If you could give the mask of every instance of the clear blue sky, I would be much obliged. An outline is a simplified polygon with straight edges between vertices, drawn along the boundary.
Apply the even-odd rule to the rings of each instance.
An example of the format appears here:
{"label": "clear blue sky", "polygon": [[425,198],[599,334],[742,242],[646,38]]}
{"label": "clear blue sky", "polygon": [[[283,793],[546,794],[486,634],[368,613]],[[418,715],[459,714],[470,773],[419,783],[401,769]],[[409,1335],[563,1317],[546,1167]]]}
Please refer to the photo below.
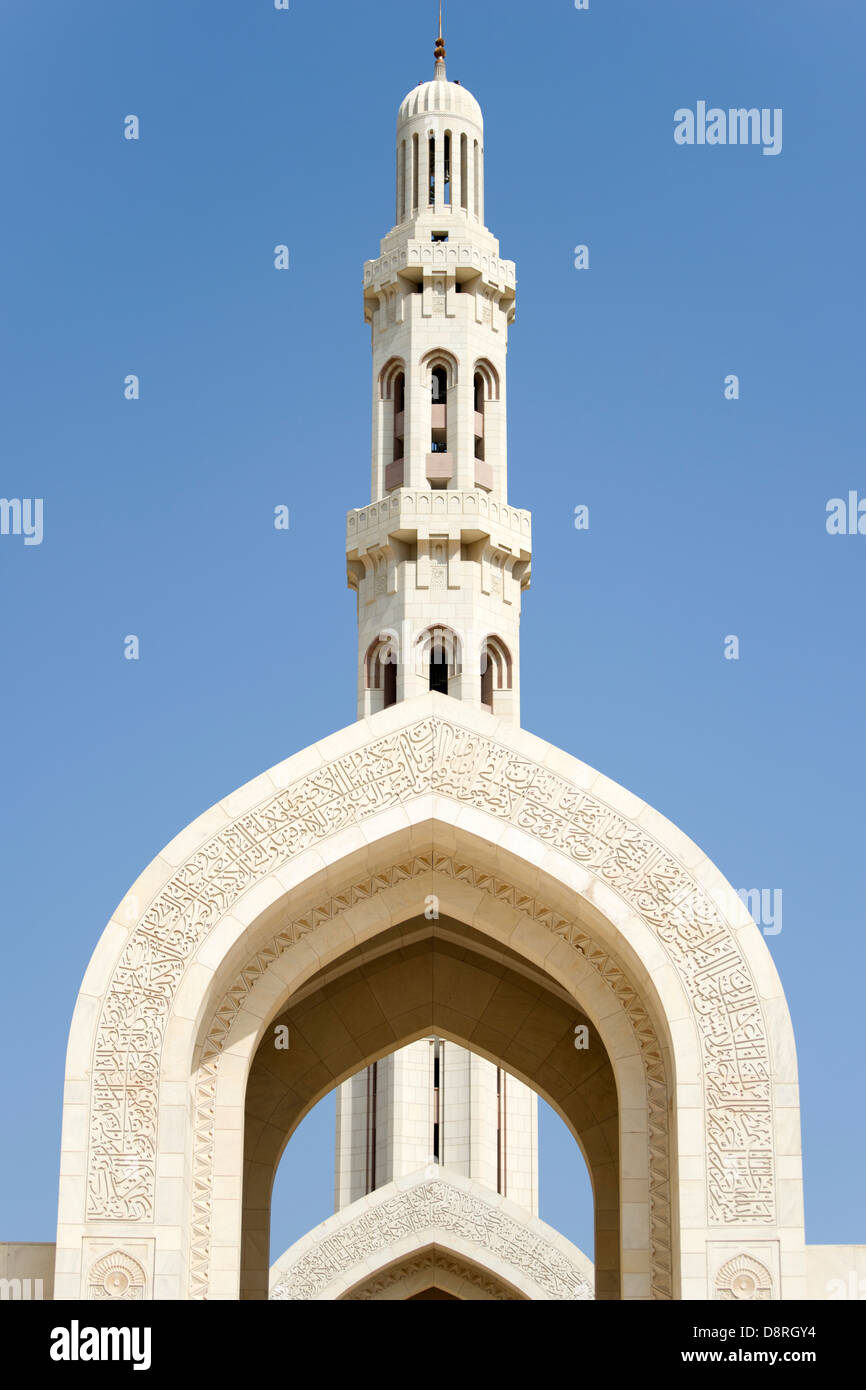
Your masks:
{"label": "clear blue sky", "polygon": [[[369,500],[369,334],[361,318],[361,269],[393,218],[393,132],[398,101],[432,70],[435,0],[294,0],[283,14],[268,0],[92,0],[87,4],[4,5],[0,24],[3,193],[2,496],[44,498],[43,545],[0,535],[3,973],[6,1016],[0,1159],[0,1239],[54,1239],[62,1073],[68,1024],[80,980],[105,921],[142,868],[181,827],[240,783],[355,717],[355,611],[343,572],[344,510]],[[518,268],[518,313],[509,356],[510,500],[534,511],[534,574],[522,625],[522,723],[640,794],[692,835],[736,886],[783,889],[783,932],[768,939],[793,1011],[801,1068],[808,1240],[866,1241],[862,1008],[864,968],[864,536],[827,536],[826,500],[866,486],[863,444],[863,6],[853,0],[592,2],[583,14],[568,0],[451,0],[445,7],[449,70],[478,96],[486,113],[487,221]],[[332,1107],[323,1104],[287,1150],[300,1189],[280,1183],[275,1241],[283,1244],[331,1211]],[[782,152],[675,145],[673,111],[699,102],[784,109]],[[546,1119],[542,1139],[542,1215],[589,1247],[588,1203],[574,1144]],[[273,270],[273,246],[291,246],[291,270]],[[273,507],[291,507],[291,531],[273,530]],[[128,113],[141,117],[140,142],[121,138]],[[141,400],[123,400],[126,374],[141,376]],[[590,271],[573,269],[575,244],[590,245]],[[741,399],[723,399],[726,374],[740,375]],[[725,635],[740,636],[741,660],[724,660]],[[123,659],[125,635],[140,637],[141,660]],[[590,530],[572,527],[578,503],[590,506]]]}

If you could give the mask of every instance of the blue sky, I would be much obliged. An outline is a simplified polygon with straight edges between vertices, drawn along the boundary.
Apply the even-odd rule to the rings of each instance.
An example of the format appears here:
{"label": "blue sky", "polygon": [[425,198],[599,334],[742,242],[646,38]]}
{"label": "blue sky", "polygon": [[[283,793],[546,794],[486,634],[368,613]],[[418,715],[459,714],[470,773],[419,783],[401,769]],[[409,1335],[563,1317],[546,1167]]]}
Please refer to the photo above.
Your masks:
{"label": "blue sky", "polygon": [[[7,1015],[0,1164],[0,1239],[53,1240],[66,1031],[80,980],[105,921],[145,864],[191,819],[253,775],[355,718],[355,614],[343,564],[344,510],[369,501],[369,334],[361,318],[361,270],[393,218],[393,133],[398,101],[432,70],[433,0],[295,0],[281,13],[267,0],[154,0],[146,5],[44,3],[3,8],[0,101],[3,127],[2,496],[44,498],[44,543],[0,535],[0,699],[3,719],[2,944]],[[855,3],[593,0],[586,14],[567,1],[451,0],[445,7],[449,73],[475,92],[486,112],[487,222],[518,269],[517,317],[509,352],[509,497],[534,512],[534,572],[522,619],[522,723],[645,797],[695,839],[736,886],[783,890],[783,932],[768,939],[794,1016],[801,1071],[808,1241],[866,1241],[862,1011],[864,897],[863,594],[866,536],[827,536],[826,501],[866,487],[863,447],[863,6]],[[333,1105],[326,1101],[290,1142],[277,1194],[275,1241],[284,1244],[332,1210]],[[674,110],[699,102],[783,109],[783,152],[674,144]],[[557,1119],[542,1126],[542,1215],[590,1249],[589,1202],[579,1157]],[[274,244],[290,245],[291,270],[273,270]],[[126,374],[140,375],[141,400],[123,400]],[[139,142],[121,138],[127,113],[141,119]],[[590,270],[573,269],[575,244],[590,245]],[[272,529],[274,506],[290,507],[290,531]],[[125,635],[140,637],[140,661],[123,659]],[[590,506],[590,530],[573,529],[575,505]],[[726,374],[740,376],[740,400],[723,399]],[[726,635],[740,637],[740,660],[723,659]]]}

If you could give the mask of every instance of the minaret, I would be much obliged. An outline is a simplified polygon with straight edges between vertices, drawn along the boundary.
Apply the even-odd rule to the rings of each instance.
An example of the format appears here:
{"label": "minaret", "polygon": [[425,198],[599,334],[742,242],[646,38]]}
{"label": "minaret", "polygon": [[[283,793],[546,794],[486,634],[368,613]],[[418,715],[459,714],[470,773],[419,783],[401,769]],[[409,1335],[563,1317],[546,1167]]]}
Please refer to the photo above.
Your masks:
{"label": "minaret", "polygon": [[519,622],[521,595],[530,578],[531,518],[507,502],[506,395],[507,333],[515,312],[515,265],[499,256],[499,243],[484,225],[484,123],[478,101],[459,83],[448,80],[440,25],[433,80],[420,84],[403,99],[397,118],[396,223],[381,242],[379,257],[364,267],[364,314],[371,327],[373,361],[372,504],[347,513],[347,581],[357,594],[359,641],[358,668],[358,718],[433,689],[519,723]]}
{"label": "minaret", "polygon": [[476,1180],[491,1192],[498,1192],[533,1215],[538,1213],[537,1139],[537,1097],[531,1089],[489,1061],[448,1040],[428,1036],[368,1066],[337,1089],[335,1189],[335,1211],[394,1181],[434,1163],[444,1178],[451,1172]]}
{"label": "minaret", "polygon": [[[506,483],[506,334],[515,312],[515,271],[484,224],[484,148],[482,110],[466,88],[447,80],[441,16],[433,79],[412,90],[400,106],[397,125],[396,224],[381,243],[380,257],[364,266],[364,310],[373,335],[372,504],[347,514],[348,582],[357,591],[359,636],[358,713],[360,717],[433,689],[519,723],[519,622],[521,591],[529,585],[531,549],[530,514],[508,506]],[[537,1097],[526,1085],[455,1043],[432,1037],[419,1040],[358,1073],[337,1091],[336,1209],[431,1163],[473,1179],[537,1214]]]}

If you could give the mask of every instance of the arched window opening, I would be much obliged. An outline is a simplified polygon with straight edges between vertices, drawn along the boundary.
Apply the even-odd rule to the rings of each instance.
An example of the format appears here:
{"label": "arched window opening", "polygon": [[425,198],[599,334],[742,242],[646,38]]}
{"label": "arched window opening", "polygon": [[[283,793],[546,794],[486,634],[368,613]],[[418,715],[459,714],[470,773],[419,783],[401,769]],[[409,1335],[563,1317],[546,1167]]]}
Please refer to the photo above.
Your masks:
{"label": "arched window opening", "polygon": [[405,365],[401,358],[391,358],[382,369],[379,380],[379,394],[383,404],[381,441],[380,446],[384,464],[384,487],[386,492],[404,484],[404,432]]}
{"label": "arched window opening", "polygon": [[431,389],[432,401],[434,405],[445,405],[447,400],[447,369],[443,366],[436,366],[431,373]]}
{"label": "arched window opening", "polygon": [[512,661],[510,653],[504,642],[494,634],[486,639],[481,655],[480,692],[482,706],[492,713],[494,709],[494,696],[496,691],[510,690],[512,686]]}
{"label": "arched window opening", "polygon": [[473,204],[474,216],[479,217],[479,145],[477,139],[474,143],[473,182]]}
{"label": "arched window opening", "polygon": [[393,458],[395,462],[404,459],[405,419],[405,374],[401,371],[394,379],[394,423]]}
{"label": "arched window opening", "polygon": [[476,459],[485,460],[485,385],[484,380],[480,372],[476,372],[474,378],[474,454]]}
{"label": "arched window opening", "polygon": [[429,178],[429,194],[428,201],[431,206],[435,204],[435,168],[436,146],[435,136],[431,135],[429,138],[428,150],[429,166],[428,164]]}
{"label": "arched window opening", "polygon": [[365,682],[367,690],[382,692],[381,708],[387,708],[397,702],[397,644],[394,638],[383,633],[369,646],[365,660]]}
{"label": "arched window opening", "polygon": [[468,211],[468,141],[465,133],[460,136],[460,205],[464,210]]}
{"label": "arched window opening", "polygon": [[431,453],[446,453],[448,449],[447,408],[447,372],[445,366],[435,366],[431,374]]}
{"label": "arched window opening", "polygon": [[[450,441],[448,413],[448,393],[457,383],[458,366],[452,355],[441,349],[433,349],[422,358],[421,367],[429,384],[430,398],[430,428],[428,436],[430,441],[426,457],[425,470],[428,483],[435,489],[448,488],[451,484],[454,461],[449,445]],[[433,280],[433,292],[441,294],[444,287],[444,280]]]}
{"label": "arched window opening", "polygon": [[444,180],[443,199],[445,204],[450,206],[451,202],[451,159],[452,137],[451,132],[449,131],[444,134]]}
{"label": "arched window opening", "polygon": [[428,679],[430,692],[446,694],[455,693],[452,683],[461,674],[460,649],[459,639],[453,631],[445,627],[433,627],[421,634],[417,644],[417,673]]}
{"label": "arched window opening", "polygon": [[413,211],[417,211],[419,207],[419,138],[417,132],[412,139],[412,207]]}
{"label": "arched window opening", "polygon": [[429,666],[429,687],[431,692],[448,694],[448,668],[447,655],[441,643],[437,641],[431,644]]}

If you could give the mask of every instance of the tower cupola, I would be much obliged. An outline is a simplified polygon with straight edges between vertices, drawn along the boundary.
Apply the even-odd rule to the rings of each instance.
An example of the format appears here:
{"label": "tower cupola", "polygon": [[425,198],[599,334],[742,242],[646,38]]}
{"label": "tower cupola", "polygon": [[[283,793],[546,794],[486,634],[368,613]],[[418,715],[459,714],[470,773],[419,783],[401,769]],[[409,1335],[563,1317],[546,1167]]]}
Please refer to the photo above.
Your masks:
{"label": "tower cupola", "polygon": [[483,118],[480,105],[471,93],[458,83],[447,80],[444,43],[440,33],[435,52],[435,74],[431,81],[421,83],[406,95],[399,108],[397,124],[397,166],[396,225],[425,216],[471,219],[483,225],[484,212],[483,141]]}

